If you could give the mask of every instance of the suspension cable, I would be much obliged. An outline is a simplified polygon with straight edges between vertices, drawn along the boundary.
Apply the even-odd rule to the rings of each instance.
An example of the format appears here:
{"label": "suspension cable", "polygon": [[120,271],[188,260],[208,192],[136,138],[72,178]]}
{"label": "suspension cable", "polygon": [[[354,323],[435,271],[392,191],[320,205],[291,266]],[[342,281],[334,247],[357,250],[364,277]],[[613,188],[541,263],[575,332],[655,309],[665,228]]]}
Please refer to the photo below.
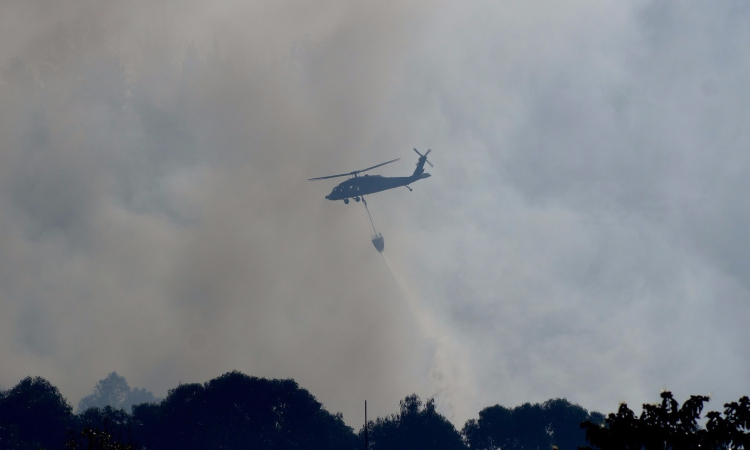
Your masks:
{"label": "suspension cable", "polygon": [[362,196],[362,200],[368,214],[368,216],[371,222],[371,224],[373,228],[374,234],[378,235],[377,234],[377,231],[376,231],[372,217],[367,204],[364,198],[364,196]]}

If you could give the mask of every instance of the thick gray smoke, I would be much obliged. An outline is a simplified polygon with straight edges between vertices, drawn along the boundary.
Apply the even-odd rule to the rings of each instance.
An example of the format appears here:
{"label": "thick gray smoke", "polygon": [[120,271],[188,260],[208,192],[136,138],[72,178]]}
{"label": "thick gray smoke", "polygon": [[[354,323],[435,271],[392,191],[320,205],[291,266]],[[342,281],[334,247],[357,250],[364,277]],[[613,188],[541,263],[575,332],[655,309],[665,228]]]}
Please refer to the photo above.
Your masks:
{"label": "thick gray smoke", "polygon": [[[203,381],[234,368],[257,376],[292,377],[354,426],[362,421],[362,401],[367,399],[374,415],[393,412],[405,394],[436,395],[438,407],[458,425],[488,404],[513,405],[562,397],[606,413],[624,399],[634,407],[669,388],[679,396],[713,393],[712,408],[747,394],[750,281],[748,191],[750,6],[737,0],[671,2],[639,0],[421,2],[301,1],[200,1],[10,0],[0,6],[0,335],[0,385],[11,386],[27,374],[47,376],[75,403],[112,370],[160,397],[179,382]],[[324,201],[335,180],[307,182],[307,178],[345,172],[400,157],[403,161],[377,170],[388,175],[413,171],[411,147],[432,148],[433,178],[370,198],[373,217],[386,242],[386,263],[369,243],[370,224],[362,206]]]}
{"label": "thick gray smoke", "polygon": [[180,382],[204,381],[234,368],[256,376],[293,378],[320,398],[330,410],[344,412],[349,423],[358,424],[364,399],[371,399],[375,414],[390,412],[402,397],[423,385],[430,365],[422,333],[397,284],[369,241],[369,225],[364,208],[331,204],[322,199],[334,184],[310,183],[305,179],[375,163],[393,151],[377,144],[383,101],[394,87],[393,74],[408,48],[403,32],[416,7],[376,8],[372,5],[322,4],[308,10],[269,2],[205,7],[177,2],[49,2],[16,2],[2,6],[6,43],[0,116],[0,308],[1,382],[10,386],[28,373],[48,377],[75,404],[102,376],[114,370],[161,395]]}

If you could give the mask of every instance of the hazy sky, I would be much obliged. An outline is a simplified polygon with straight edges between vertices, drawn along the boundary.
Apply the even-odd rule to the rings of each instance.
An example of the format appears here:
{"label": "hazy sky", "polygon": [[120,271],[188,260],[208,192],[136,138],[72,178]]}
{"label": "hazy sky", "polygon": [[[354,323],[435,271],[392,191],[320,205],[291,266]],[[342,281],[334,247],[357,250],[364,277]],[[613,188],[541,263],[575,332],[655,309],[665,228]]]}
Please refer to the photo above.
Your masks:
{"label": "hazy sky", "polygon": [[[235,368],[250,375],[294,379],[353,426],[359,427],[365,398],[373,416],[395,412],[405,395],[436,396],[440,410],[458,425],[492,404],[514,405],[560,397],[608,413],[624,400],[635,408],[669,388],[681,400],[692,394],[712,393],[711,409],[750,393],[750,233],[750,77],[750,5],[743,1],[423,1],[202,1],[7,0],[0,9],[0,386],[11,387],[27,374],[47,377],[74,405],[112,370],[161,397],[180,382],[202,382]],[[385,259],[370,244],[370,226],[363,206],[324,200],[338,180],[307,182],[308,178],[357,169],[400,157],[401,161],[375,171],[387,175],[411,174],[417,158],[410,148],[431,149],[432,178],[369,198],[375,224],[385,237]]]}

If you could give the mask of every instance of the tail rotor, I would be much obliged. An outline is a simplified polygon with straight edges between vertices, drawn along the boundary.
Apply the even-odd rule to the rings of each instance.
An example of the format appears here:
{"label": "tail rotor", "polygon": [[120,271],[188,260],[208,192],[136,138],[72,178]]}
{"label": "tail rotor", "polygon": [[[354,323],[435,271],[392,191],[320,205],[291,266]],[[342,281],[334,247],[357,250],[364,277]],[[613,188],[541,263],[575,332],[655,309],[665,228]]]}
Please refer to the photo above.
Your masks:
{"label": "tail rotor", "polygon": [[420,156],[420,159],[422,159],[430,165],[430,167],[434,167],[432,163],[428,160],[427,161],[427,156],[431,151],[431,149],[428,149],[423,156],[416,148],[412,149]]}

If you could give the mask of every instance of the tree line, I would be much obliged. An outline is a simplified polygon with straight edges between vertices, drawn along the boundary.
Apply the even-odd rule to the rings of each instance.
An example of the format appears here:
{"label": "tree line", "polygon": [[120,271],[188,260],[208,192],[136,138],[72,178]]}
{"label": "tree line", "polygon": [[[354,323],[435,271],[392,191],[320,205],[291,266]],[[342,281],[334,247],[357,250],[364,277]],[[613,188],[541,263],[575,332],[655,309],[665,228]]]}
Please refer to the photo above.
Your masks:
{"label": "tree line", "polygon": [[315,397],[292,380],[262,379],[232,371],[205,383],[182,384],[171,390],[165,399],[132,405],[130,411],[110,406],[91,406],[76,413],[56,387],[41,377],[27,377],[10,389],[0,392],[0,448],[5,449],[214,449],[267,449],[271,450],[304,449],[363,449],[367,434],[368,450],[390,449],[479,450],[603,449],[712,449],[749,448],[750,400],[746,397],[726,405],[723,413],[711,412],[701,416],[707,396],[692,396],[681,407],[668,391],[663,393],[661,403],[644,406],[639,417],[623,403],[616,413],[604,416],[562,399],[508,408],[498,405],[485,408],[459,430],[437,411],[434,399],[423,400],[412,394],[401,401],[397,413],[370,421],[357,432],[345,424],[341,414],[330,414]]}
{"label": "tree line", "polygon": [[[344,423],[342,415],[329,413],[315,397],[292,380],[262,379],[232,371],[205,383],[182,384],[169,391],[165,399],[131,405],[130,410],[100,404],[103,397],[122,403],[132,392],[122,378],[113,373],[98,383],[94,393],[82,399],[77,414],[56,387],[41,377],[27,377],[11,389],[0,392],[0,449],[202,449],[206,448],[239,449],[363,449],[365,440],[365,426],[356,432]],[[510,445],[523,449],[532,444],[542,448],[574,449],[585,443],[585,435],[578,425],[585,420],[600,421],[604,418],[566,400],[557,399],[540,404],[527,404],[510,409],[497,405],[481,411],[479,420],[470,420],[461,431],[437,411],[434,399],[423,401],[416,395],[409,395],[401,402],[397,413],[370,421],[367,425],[369,450],[392,449],[476,449]],[[134,390],[142,396],[144,390]]]}

